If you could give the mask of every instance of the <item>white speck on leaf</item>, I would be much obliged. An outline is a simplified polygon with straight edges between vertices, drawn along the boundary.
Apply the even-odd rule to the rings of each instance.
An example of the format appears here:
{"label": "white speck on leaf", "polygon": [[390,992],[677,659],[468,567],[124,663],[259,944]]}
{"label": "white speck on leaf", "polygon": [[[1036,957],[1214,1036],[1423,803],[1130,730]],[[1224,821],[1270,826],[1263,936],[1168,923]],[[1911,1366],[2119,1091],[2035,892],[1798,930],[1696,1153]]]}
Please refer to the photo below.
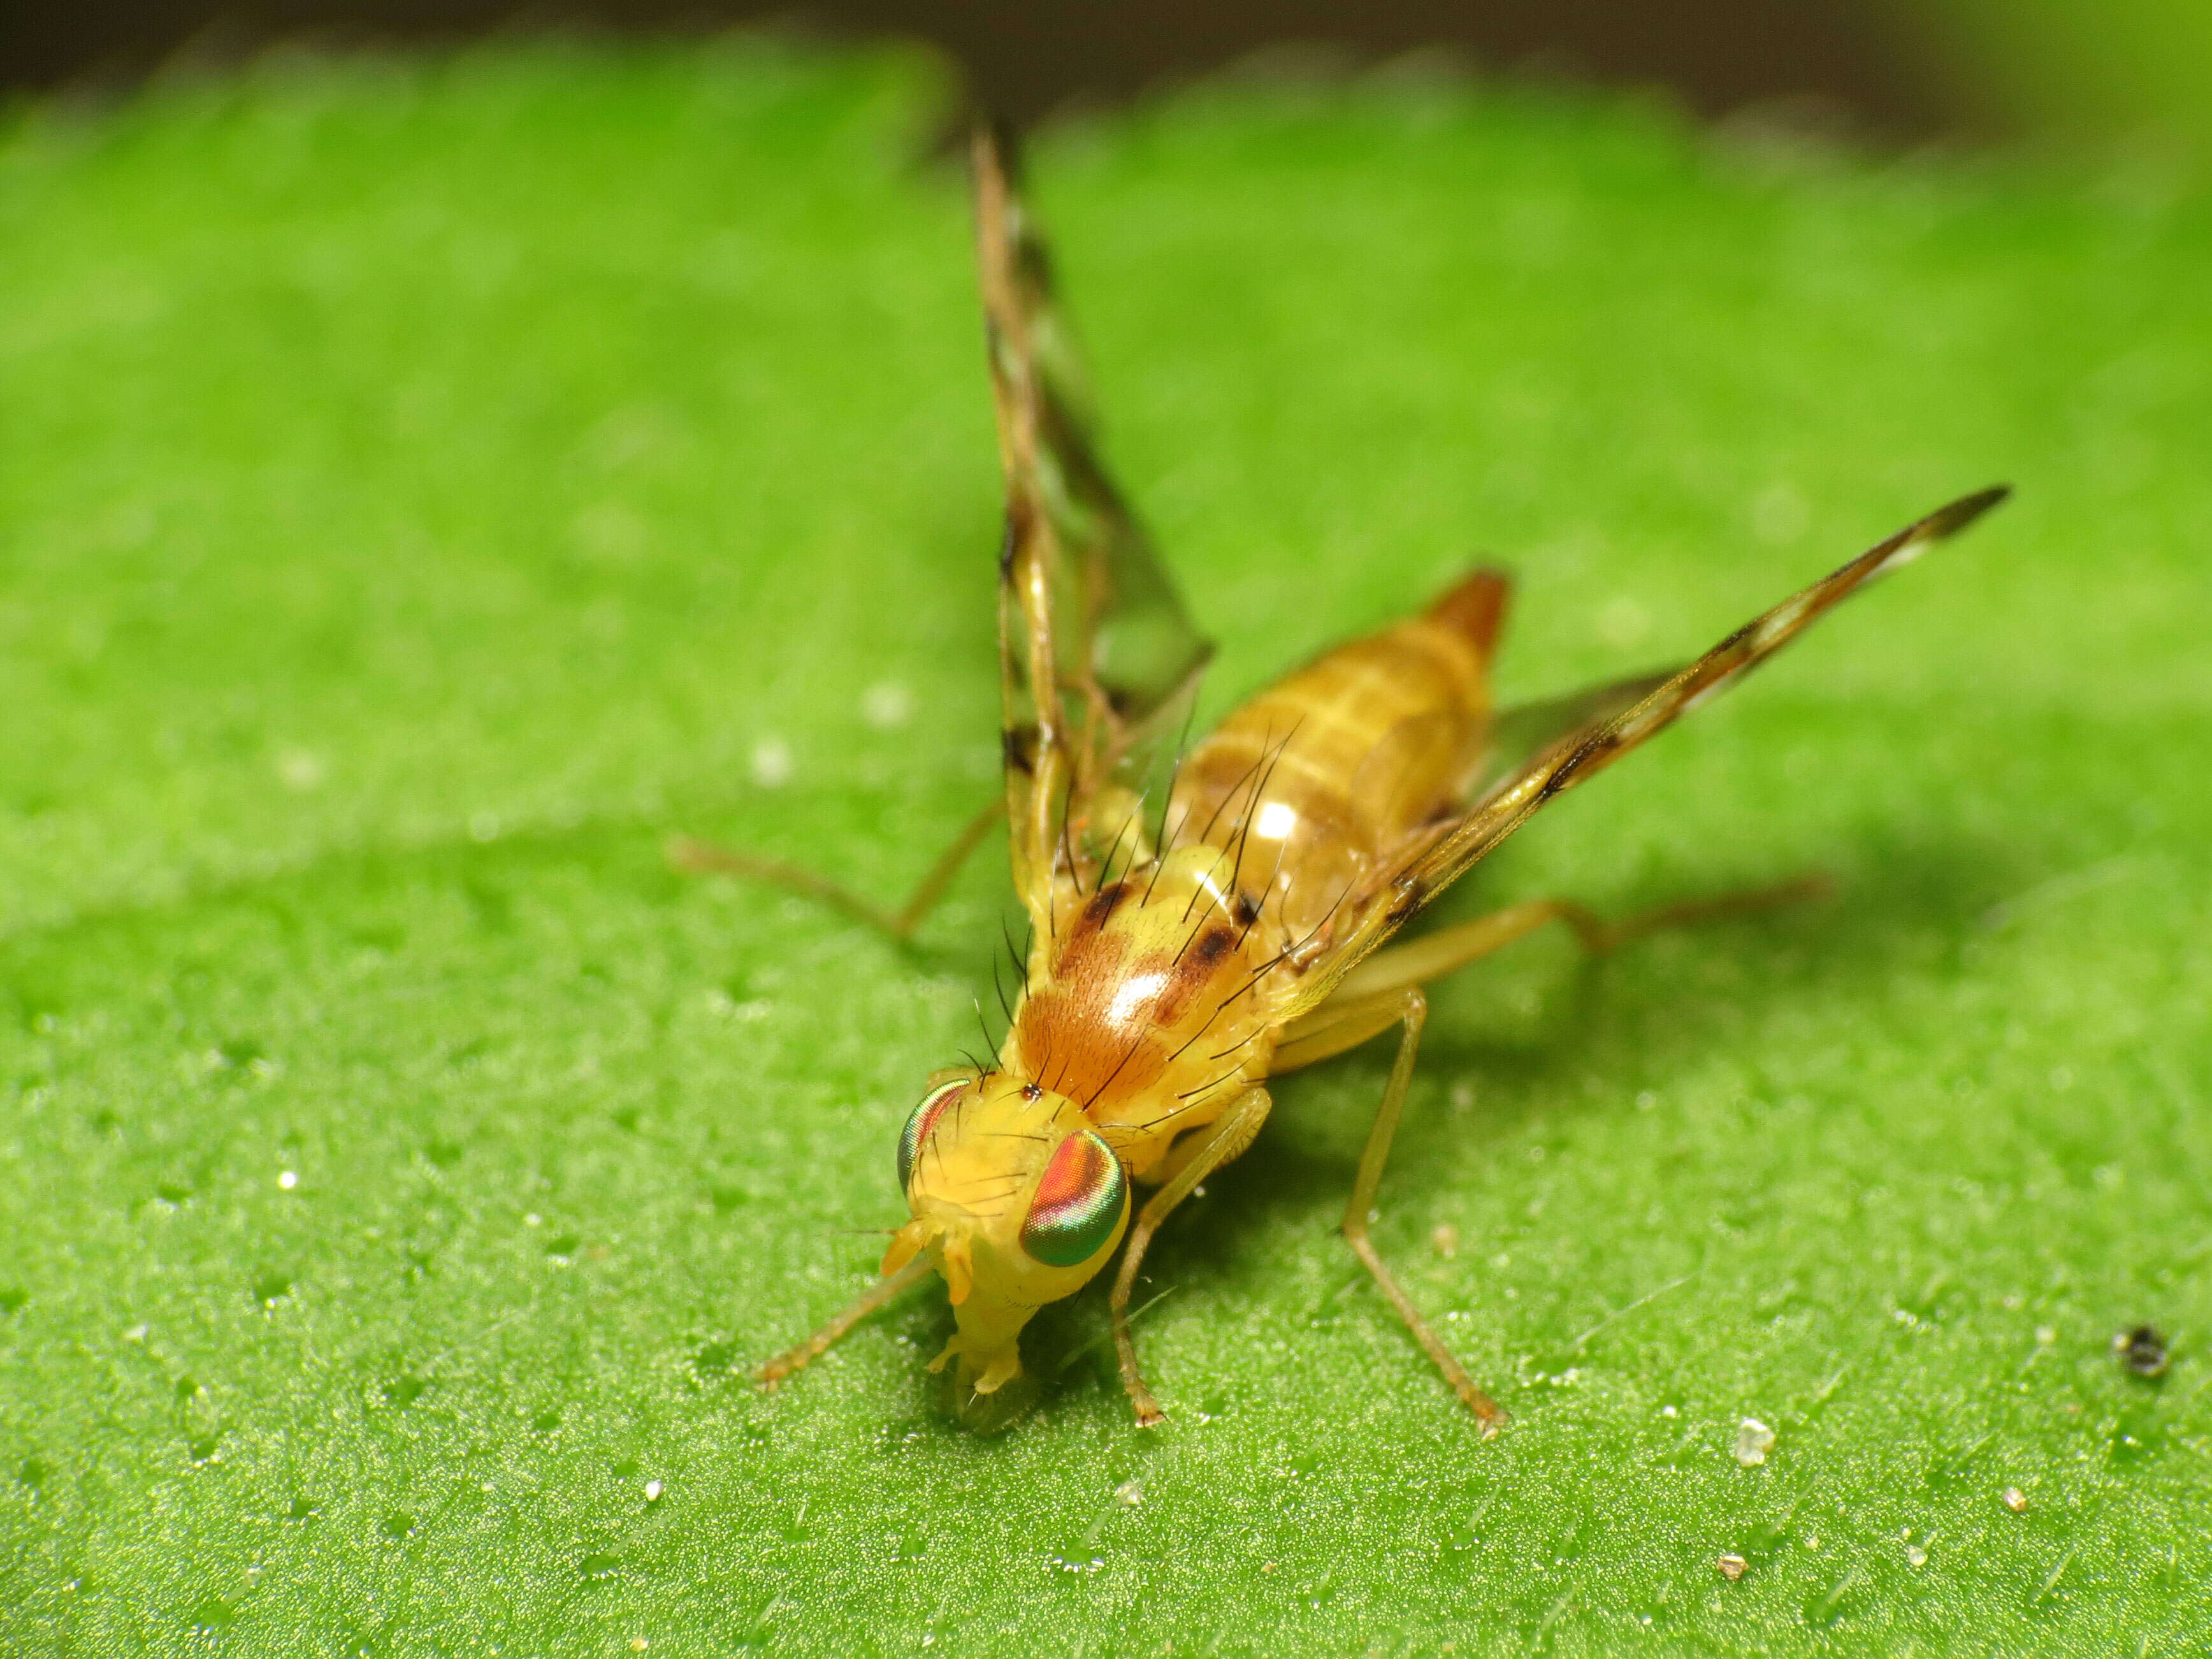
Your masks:
{"label": "white speck on leaf", "polygon": [[763,788],[778,788],[791,781],[794,770],[794,760],[789,745],[781,738],[765,738],[755,744],[750,758],[750,770],[754,781]]}
{"label": "white speck on leaf", "polygon": [[1745,1418],[1740,1424],[1733,1449],[1733,1455],[1740,1465],[1749,1468],[1763,1465],[1776,1440],[1775,1431],[1757,1419]]}
{"label": "white speck on leaf", "polygon": [[884,682],[868,688],[860,698],[862,716],[869,725],[878,729],[889,730],[902,726],[910,719],[914,708],[914,696],[907,686],[895,682]]}
{"label": "white speck on leaf", "polygon": [[278,778],[286,787],[298,793],[310,792],[320,785],[325,775],[324,763],[313,752],[300,749],[288,749],[279,753],[275,763]]}

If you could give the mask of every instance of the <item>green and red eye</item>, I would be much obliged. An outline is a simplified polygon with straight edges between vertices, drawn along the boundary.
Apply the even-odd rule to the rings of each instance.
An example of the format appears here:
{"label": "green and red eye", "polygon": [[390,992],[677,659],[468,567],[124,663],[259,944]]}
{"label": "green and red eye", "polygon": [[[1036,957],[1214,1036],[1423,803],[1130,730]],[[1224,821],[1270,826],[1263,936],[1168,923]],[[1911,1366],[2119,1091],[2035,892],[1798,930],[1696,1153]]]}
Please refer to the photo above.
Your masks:
{"label": "green and red eye", "polygon": [[944,1112],[969,1085],[968,1079],[958,1079],[933,1089],[914,1110],[902,1130],[897,1150],[897,1176],[902,1192],[909,1187],[914,1167],[921,1148]]}
{"label": "green and red eye", "polygon": [[1122,1222],[1128,1204],[1128,1183],[1119,1161],[1097,1134],[1085,1129],[1067,1136],[1054,1152],[1042,1178],[1020,1232],[1020,1245],[1031,1258],[1045,1266],[1072,1267],[1088,1261],[1108,1244]]}

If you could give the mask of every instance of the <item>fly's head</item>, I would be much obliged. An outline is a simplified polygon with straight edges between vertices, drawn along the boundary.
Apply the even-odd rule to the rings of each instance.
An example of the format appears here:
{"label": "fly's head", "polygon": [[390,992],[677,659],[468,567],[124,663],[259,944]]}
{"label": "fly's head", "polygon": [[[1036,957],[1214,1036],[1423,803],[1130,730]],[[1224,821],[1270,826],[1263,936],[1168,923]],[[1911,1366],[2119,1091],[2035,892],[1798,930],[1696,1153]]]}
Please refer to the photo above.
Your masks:
{"label": "fly's head", "polygon": [[884,1258],[884,1272],[895,1272],[926,1249],[947,1284],[957,1330],[931,1369],[956,1361],[963,1395],[992,1395],[1020,1375],[1018,1332],[1039,1307],[1073,1293],[1105,1264],[1127,1227],[1130,1201],[1128,1176],[1075,1102],[1007,1073],[940,1074],[906,1124],[898,1149],[898,1173],[912,1212]]}

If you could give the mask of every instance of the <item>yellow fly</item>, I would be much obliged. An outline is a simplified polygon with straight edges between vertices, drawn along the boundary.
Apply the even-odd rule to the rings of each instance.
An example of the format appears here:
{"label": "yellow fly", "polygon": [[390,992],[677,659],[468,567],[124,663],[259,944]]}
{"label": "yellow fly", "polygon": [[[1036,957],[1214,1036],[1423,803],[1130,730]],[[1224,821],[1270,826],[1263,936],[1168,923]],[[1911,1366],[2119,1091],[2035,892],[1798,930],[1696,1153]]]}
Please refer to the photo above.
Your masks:
{"label": "yellow fly", "polygon": [[[860,1319],[933,1270],[947,1285],[957,1329],[932,1369],[952,1364],[967,1415],[1021,1376],[1018,1336],[1039,1307],[1073,1293],[1121,1253],[1109,1304],[1121,1376],[1140,1425],[1164,1419],[1130,1338],[1130,1294],[1155,1231],[1198,1184],[1252,1144],[1270,1112],[1269,1080],[1400,1027],[1399,1047],[1340,1224],[1352,1248],[1487,1435],[1506,1420],[1431,1328],[1374,1249],[1368,1224],[1414,1064],[1428,983],[1555,920],[1600,950],[1652,927],[1785,894],[1677,909],[1610,928],[1574,903],[1530,901],[1386,950],[1398,929],[1533,814],[1763,661],[1847,595],[1978,518],[2008,493],[1993,488],[1941,507],[1751,622],[1687,666],[1518,711],[1492,708],[1488,678],[1510,593],[1504,574],[1476,569],[1414,617],[1328,652],[1257,695],[1178,757],[1172,743],[1209,652],[1097,454],[1085,424],[1069,337],[1053,304],[1042,249],[988,136],[974,151],[981,277],[1007,499],[1000,569],[1005,792],[1014,884],[1033,927],[1021,997],[994,1064],[936,1073],[900,1138],[897,1173],[911,1213],[884,1255],[880,1280],[810,1340],[763,1367],[770,1385],[806,1364]],[[997,816],[980,817],[896,916],[782,863],[683,842],[676,856],[691,867],[734,869],[801,887],[905,935]]]}

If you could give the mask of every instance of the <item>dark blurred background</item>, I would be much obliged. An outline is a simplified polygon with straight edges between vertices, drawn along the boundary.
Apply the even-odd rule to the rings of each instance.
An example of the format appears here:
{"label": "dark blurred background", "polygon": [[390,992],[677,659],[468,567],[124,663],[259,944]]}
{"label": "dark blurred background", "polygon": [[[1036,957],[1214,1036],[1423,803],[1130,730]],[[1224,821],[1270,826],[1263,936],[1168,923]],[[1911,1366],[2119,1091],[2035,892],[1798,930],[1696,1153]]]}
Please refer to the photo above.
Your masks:
{"label": "dark blurred background", "polygon": [[1024,124],[1065,106],[1120,101],[1156,83],[1291,47],[1332,51],[1353,64],[1440,47],[1487,71],[1527,70],[1601,84],[1661,86],[1708,118],[1755,111],[1884,141],[2041,136],[2120,139],[2185,153],[2212,136],[2212,0],[815,0],[799,7],[718,0],[568,0],[550,9],[505,0],[17,0],[0,14],[0,92],[125,85],[177,60],[222,63],[278,41],[306,40],[335,46],[451,43],[502,30],[699,32],[768,21],[836,36],[896,35],[933,42],[958,61],[988,106]]}
{"label": "dark blurred background", "polygon": [[1854,0],[1562,0],[1540,6],[1499,0],[820,0],[799,11],[732,0],[588,0],[556,12],[521,10],[506,0],[75,0],[17,6],[0,42],[0,76],[15,86],[51,86],[88,76],[127,79],[187,49],[218,55],[249,50],[255,42],[306,34],[333,40],[441,41],[531,23],[635,30],[697,29],[775,16],[836,33],[919,36],[950,52],[993,108],[1026,122],[1066,103],[1119,100],[1164,77],[1217,68],[1272,47],[1333,46],[1356,60],[1443,46],[1491,68],[1537,63],[1555,73],[1611,82],[1663,83],[1708,115],[1784,99],[1819,104],[1899,132],[1924,132],[1953,116],[1867,5]]}

